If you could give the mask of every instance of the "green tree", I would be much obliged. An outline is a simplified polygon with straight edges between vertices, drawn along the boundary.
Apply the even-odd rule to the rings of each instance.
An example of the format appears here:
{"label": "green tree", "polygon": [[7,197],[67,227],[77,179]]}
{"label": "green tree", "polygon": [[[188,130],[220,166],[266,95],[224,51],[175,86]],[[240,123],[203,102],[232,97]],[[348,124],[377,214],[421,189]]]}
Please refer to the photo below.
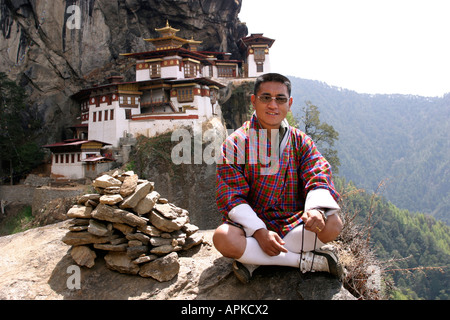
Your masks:
{"label": "green tree", "polygon": [[41,122],[37,115],[31,107],[26,104],[26,94],[23,88],[19,86],[13,81],[7,78],[6,74],[0,72],[0,172],[0,183],[8,179],[13,182],[14,178],[19,178],[25,173],[41,162],[43,157],[43,152],[33,140],[33,135],[41,126]]}
{"label": "green tree", "polygon": [[298,121],[290,111],[286,118],[290,125],[298,128],[304,131],[307,135],[311,137],[318,147],[319,150],[332,166],[334,173],[338,173],[340,164],[337,150],[335,148],[335,142],[339,139],[339,134],[332,126],[327,123],[320,121],[320,112],[317,106],[313,105],[310,101],[306,101],[305,106],[302,107],[303,116],[301,118],[301,122]]}

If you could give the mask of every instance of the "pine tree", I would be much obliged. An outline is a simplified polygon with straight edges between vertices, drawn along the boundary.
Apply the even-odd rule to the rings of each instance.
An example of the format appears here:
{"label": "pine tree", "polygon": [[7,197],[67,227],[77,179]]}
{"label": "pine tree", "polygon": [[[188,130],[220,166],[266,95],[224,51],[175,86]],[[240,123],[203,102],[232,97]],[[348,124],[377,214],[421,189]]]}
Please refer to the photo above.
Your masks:
{"label": "pine tree", "polygon": [[320,121],[320,112],[317,106],[314,105],[308,100],[302,109],[303,115],[300,123],[290,111],[286,118],[288,122],[291,126],[299,128],[312,138],[321,153],[331,165],[334,173],[338,173],[340,164],[338,153],[334,146],[339,137],[339,133],[332,126],[327,123]]}
{"label": "pine tree", "polygon": [[0,73],[0,173],[0,183],[9,179],[11,183],[17,178],[31,169],[42,160],[43,152],[31,138],[35,130],[41,127],[41,122],[33,111],[31,107],[26,104],[26,98],[25,90],[7,77],[5,73]]}

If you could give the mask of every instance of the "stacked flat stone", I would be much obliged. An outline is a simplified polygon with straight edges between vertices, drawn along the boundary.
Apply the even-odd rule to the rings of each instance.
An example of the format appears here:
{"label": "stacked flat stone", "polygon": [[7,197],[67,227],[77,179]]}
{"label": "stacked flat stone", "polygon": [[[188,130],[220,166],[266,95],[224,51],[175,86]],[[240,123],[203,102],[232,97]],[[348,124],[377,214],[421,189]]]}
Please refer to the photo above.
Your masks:
{"label": "stacked flat stone", "polygon": [[[154,183],[147,180],[141,180],[133,171],[125,172],[117,171],[110,175],[106,174],[94,180],[92,184],[97,193],[83,195],[78,200],[78,204],[73,206],[67,213],[70,220],[69,231],[61,241],[71,246],[71,256],[78,265],[92,268],[98,255],[103,255],[108,268],[119,272],[153,278],[161,282],[168,281],[177,275],[180,267],[177,252],[189,249],[204,242],[201,234],[197,233],[198,227],[190,223],[188,211],[178,207],[171,203],[154,190]],[[102,254],[98,251],[106,252],[106,255]]]}

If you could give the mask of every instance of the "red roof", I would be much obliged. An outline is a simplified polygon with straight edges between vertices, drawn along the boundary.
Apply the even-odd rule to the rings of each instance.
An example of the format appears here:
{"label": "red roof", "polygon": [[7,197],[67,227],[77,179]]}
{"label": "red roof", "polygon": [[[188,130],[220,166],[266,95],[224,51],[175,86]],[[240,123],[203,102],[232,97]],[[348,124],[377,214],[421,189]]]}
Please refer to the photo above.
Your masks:
{"label": "red roof", "polygon": [[84,159],[81,160],[84,162],[95,162],[103,160],[112,161],[114,161],[114,159],[112,159],[99,155],[98,156],[94,156]]}
{"label": "red roof", "polygon": [[272,47],[272,46],[275,41],[274,39],[269,39],[271,38],[264,37],[262,33],[258,33],[260,34],[252,34],[249,36],[240,39],[241,44],[241,48],[243,45],[246,49],[249,45],[266,44],[270,47]]}
{"label": "red roof", "polygon": [[65,140],[65,141],[47,145],[41,146],[44,148],[49,148],[77,146],[92,142],[94,142],[102,144],[103,146],[112,144],[108,143],[95,140],[86,140],[72,139],[68,139],[70,140]]}
{"label": "red roof", "polygon": [[79,124],[71,126],[71,128],[88,128],[88,124]]}

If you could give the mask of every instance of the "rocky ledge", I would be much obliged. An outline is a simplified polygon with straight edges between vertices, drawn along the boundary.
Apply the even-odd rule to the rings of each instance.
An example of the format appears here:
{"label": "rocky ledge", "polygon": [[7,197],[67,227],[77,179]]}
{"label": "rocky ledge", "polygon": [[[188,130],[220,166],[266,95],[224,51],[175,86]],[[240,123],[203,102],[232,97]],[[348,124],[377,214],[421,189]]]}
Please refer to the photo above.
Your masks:
{"label": "rocky ledge", "polygon": [[[187,251],[178,252],[178,257],[180,268],[178,274],[171,281],[161,282],[154,279],[116,272],[107,268],[105,259],[97,259],[93,268],[80,267],[80,287],[74,289],[68,284],[74,275],[71,271],[74,265],[70,247],[61,241],[70,226],[68,221],[26,231],[21,233],[0,238],[0,300],[185,300],[330,300],[351,300],[355,299],[342,285],[338,280],[322,273],[301,274],[296,268],[280,267],[262,267],[256,270],[254,277],[248,285],[241,284],[233,274],[231,266],[232,260],[224,257],[211,245],[212,230],[200,230],[199,232],[203,237],[203,243]],[[106,252],[99,252],[99,257],[104,256]]]}
{"label": "rocky ledge", "polygon": [[69,220],[0,238],[0,300],[128,300],[310,300],[351,300],[355,299],[336,278],[324,273],[301,274],[298,269],[285,267],[261,267],[256,270],[250,284],[244,285],[237,280],[232,271],[232,260],[222,256],[212,245],[213,230],[200,230],[190,223],[188,211],[177,207],[157,194],[152,183],[145,180],[140,180],[133,173],[113,174],[101,177],[94,182],[95,193],[81,196],[77,204],[68,211]]}
{"label": "rocky ledge", "polygon": [[154,183],[147,180],[142,180],[132,171],[123,173],[116,171],[111,175],[105,174],[94,180],[92,184],[97,193],[83,195],[79,198],[78,203],[68,211],[67,216],[71,217],[69,231],[61,240],[66,244],[72,246],[71,255],[77,265],[92,268],[100,251],[105,251],[104,259],[108,268],[119,272],[153,278],[161,282],[168,281],[175,277],[179,271],[178,252],[189,249],[202,243],[202,236],[197,233],[198,227],[189,223],[189,212],[171,203],[154,190]]}

